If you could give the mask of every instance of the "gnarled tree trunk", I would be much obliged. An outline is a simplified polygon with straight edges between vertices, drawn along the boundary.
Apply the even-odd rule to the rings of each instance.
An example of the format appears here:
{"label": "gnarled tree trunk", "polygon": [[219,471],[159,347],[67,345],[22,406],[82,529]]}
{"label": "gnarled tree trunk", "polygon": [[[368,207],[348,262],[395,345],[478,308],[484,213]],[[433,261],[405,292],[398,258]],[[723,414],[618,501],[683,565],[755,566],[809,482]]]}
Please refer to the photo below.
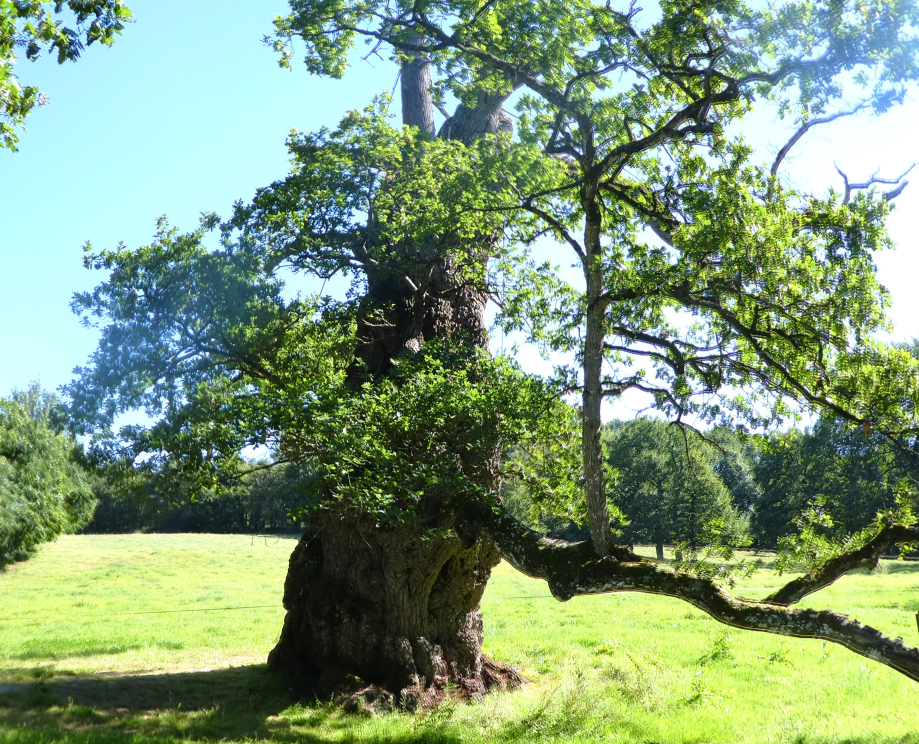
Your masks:
{"label": "gnarled tree trunk", "polygon": [[490,687],[515,681],[510,671],[482,656],[483,629],[479,603],[498,553],[490,543],[479,541],[467,546],[455,537],[423,540],[420,531],[379,527],[368,518],[327,510],[315,520],[293,553],[285,586],[284,604],[288,611],[280,641],[268,658],[271,669],[310,674],[322,689],[331,690],[352,676],[395,692],[406,691],[418,696],[431,688],[443,691],[449,680],[471,698],[479,698]]}
{"label": "gnarled tree trunk", "polygon": [[[478,698],[491,686],[515,686],[524,680],[511,668],[483,657],[480,600],[498,554],[490,540],[463,541],[450,533],[451,517],[435,502],[422,498],[423,526],[395,526],[377,522],[342,505],[328,505],[317,514],[291,557],[283,598],[287,614],[280,640],[269,656],[269,668],[312,676],[321,692],[370,684],[402,695],[409,702],[444,689],[450,682],[469,697]],[[485,285],[459,272],[450,252],[433,248],[428,252],[413,245],[412,259],[398,266],[375,266],[367,272],[367,295],[363,298],[357,329],[356,360],[347,375],[356,388],[365,379],[388,375],[396,355],[416,352],[431,339],[450,337],[480,348],[488,347],[484,314],[487,297]],[[439,135],[468,142],[487,133],[505,131],[511,126],[498,98],[483,96],[475,110],[461,106]],[[430,109],[429,74],[425,61],[416,58],[402,64],[403,95],[429,98],[403,102],[404,121],[432,133],[426,114]],[[461,453],[465,474],[480,485],[496,488],[497,447]],[[484,267],[494,239],[487,235],[460,248]],[[432,537],[431,527],[447,536]]]}

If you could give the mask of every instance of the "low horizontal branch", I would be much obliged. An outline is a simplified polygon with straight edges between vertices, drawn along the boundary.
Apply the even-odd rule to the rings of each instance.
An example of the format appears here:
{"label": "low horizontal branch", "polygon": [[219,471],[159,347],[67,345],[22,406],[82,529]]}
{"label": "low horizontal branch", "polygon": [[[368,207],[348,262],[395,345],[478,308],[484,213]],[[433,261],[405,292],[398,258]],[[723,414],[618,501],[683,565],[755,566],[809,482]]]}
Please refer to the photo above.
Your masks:
{"label": "low horizontal branch", "polygon": [[503,509],[468,500],[461,507],[460,531],[471,535],[484,533],[495,545],[503,558],[520,571],[532,577],[546,580],[554,597],[564,601],[578,595],[624,592],[642,592],[679,598],[700,609],[720,622],[733,627],[794,637],[819,639],[841,645],[860,655],[887,665],[915,681],[919,681],[919,649],[908,647],[899,639],[893,639],[840,613],[824,610],[797,609],[735,597],[709,579],[678,571],[644,559],[628,551],[598,559],[588,543],[572,543],[548,539],[528,528]]}

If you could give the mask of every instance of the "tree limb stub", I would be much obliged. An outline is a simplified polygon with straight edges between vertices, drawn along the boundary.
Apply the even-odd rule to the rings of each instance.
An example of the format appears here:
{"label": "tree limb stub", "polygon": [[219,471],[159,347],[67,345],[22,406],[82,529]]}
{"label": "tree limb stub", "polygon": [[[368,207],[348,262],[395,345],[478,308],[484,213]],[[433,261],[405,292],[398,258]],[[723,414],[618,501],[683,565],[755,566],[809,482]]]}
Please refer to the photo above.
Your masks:
{"label": "tree limb stub", "polygon": [[548,539],[528,528],[505,511],[470,501],[462,505],[462,526],[488,535],[506,561],[526,575],[546,580],[552,595],[563,602],[577,595],[625,592],[640,592],[679,598],[691,604],[720,622],[733,627],[792,637],[820,639],[841,645],[858,654],[888,666],[915,681],[919,681],[919,649],[906,646],[901,639],[891,639],[879,631],[837,612],[824,610],[794,609],[771,602],[749,600],[731,595],[711,580],[670,569],[623,550],[615,556],[597,557],[589,543],[573,543]]}

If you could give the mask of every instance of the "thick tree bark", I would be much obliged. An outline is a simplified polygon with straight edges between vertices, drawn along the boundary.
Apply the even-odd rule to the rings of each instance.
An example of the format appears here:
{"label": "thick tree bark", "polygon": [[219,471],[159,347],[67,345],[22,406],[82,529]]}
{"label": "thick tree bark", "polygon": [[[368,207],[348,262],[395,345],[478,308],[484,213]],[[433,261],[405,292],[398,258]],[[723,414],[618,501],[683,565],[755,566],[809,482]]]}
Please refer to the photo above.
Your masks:
{"label": "thick tree bark", "polygon": [[583,366],[584,382],[582,398],[582,439],[585,495],[591,540],[596,553],[601,556],[609,554],[612,543],[609,514],[604,477],[601,429],[601,407],[603,396],[601,385],[603,356],[605,308],[602,299],[604,287],[600,237],[602,222],[595,196],[585,185],[582,201],[588,211],[585,230],[586,255],[584,269],[587,293],[587,311]]}
{"label": "thick tree bark", "polygon": [[489,542],[477,541],[465,547],[458,538],[424,539],[423,530],[377,525],[371,519],[328,510],[316,519],[293,553],[285,586],[284,604],[288,611],[280,641],[268,658],[270,669],[310,675],[322,691],[332,691],[351,674],[387,689],[417,696],[432,688],[443,690],[449,680],[470,697],[479,698],[489,688],[515,682],[512,673],[482,656],[483,631],[479,603],[498,553]]}
{"label": "thick tree bark", "polygon": [[[430,71],[430,65],[421,53],[411,59],[402,63],[400,71],[403,125],[414,126],[423,132],[432,135],[435,133],[434,108],[430,93],[432,82]],[[413,34],[410,43],[418,43],[418,37]]]}
{"label": "thick tree bark", "polygon": [[[284,598],[287,613],[280,640],[269,656],[269,667],[310,677],[325,693],[349,679],[351,688],[372,684],[402,695],[405,702],[436,694],[450,682],[469,697],[478,698],[490,687],[517,686],[524,681],[513,669],[483,657],[480,599],[498,555],[490,540],[474,538],[465,543],[450,534],[454,519],[433,498],[423,497],[412,527],[374,520],[335,502],[323,506],[291,557]],[[356,358],[347,375],[355,388],[365,380],[388,375],[398,355],[417,353],[427,341],[449,337],[478,348],[487,348],[485,264],[496,239],[490,235],[460,246],[450,245],[451,236],[432,236],[432,246],[411,246],[394,264],[367,267],[367,289],[358,317]],[[461,106],[440,133],[467,143],[482,135],[506,130],[511,126],[498,98],[483,96],[476,110]],[[402,65],[404,119],[425,132],[433,132],[429,68],[419,57]],[[498,447],[492,444],[460,454],[464,474],[476,483],[497,491]],[[483,266],[480,280],[457,268],[457,253]]]}
{"label": "thick tree bark", "polygon": [[485,134],[496,134],[512,131],[512,122],[509,116],[504,112],[502,105],[507,96],[479,93],[476,108],[459,105],[453,116],[446,120],[439,131],[438,136],[444,139],[457,140],[468,144]]}

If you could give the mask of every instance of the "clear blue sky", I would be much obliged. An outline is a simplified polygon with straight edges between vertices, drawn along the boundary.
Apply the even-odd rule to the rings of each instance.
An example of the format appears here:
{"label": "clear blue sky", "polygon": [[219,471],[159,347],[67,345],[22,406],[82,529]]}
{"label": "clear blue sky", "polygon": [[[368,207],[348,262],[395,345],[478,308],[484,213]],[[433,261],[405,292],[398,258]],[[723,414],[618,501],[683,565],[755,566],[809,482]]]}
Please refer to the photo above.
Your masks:
{"label": "clear blue sky", "polygon": [[[81,245],[89,239],[97,247],[148,243],[157,217],[165,213],[180,229],[193,229],[202,210],[226,214],[235,200],[249,198],[256,188],[283,176],[288,163],[283,141],[291,128],[306,130],[335,124],[346,109],[364,106],[374,94],[393,88],[396,71],[388,63],[359,63],[342,82],[311,77],[301,68],[289,73],[278,68],[271,50],[260,42],[275,15],[286,11],[286,0],[267,0],[257,3],[234,0],[132,0],[135,19],[112,49],[91,47],[78,63],[59,66],[49,60],[17,65],[22,84],[37,84],[52,102],[31,116],[17,154],[0,151],[0,396],[37,379],[48,389],[70,381],[72,368],[85,362],[97,342],[95,332],[82,328],[69,309],[71,293],[92,288],[102,277],[83,270]],[[919,103],[914,101],[881,120],[840,121],[807,138],[788,162],[787,172],[810,189],[821,190],[840,181],[833,168],[835,161],[856,181],[880,168],[883,175],[894,175],[919,158]],[[881,278],[894,295],[895,338],[919,336],[919,168],[900,200],[890,227],[901,249],[880,259]],[[749,134],[768,153],[785,140],[785,132],[771,129],[765,116]]]}

